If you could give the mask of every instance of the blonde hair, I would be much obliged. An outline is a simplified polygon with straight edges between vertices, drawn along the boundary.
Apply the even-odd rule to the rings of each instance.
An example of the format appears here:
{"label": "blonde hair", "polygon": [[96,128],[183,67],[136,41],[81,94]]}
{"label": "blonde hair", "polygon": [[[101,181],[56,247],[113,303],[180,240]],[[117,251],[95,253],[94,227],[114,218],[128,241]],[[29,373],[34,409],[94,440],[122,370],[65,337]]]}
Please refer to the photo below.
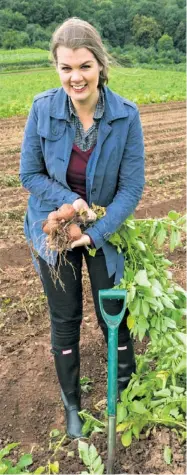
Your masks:
{"label": "blonde hair", "polygon": [[50,50],[52,55],[55,65],[57,65],[57,49],[60,45],[74,50],[80,48],[86,48],[91,51],[94,56],[102,68],[99,78],[99,86],[103,86],[104,84],[108,82],[108,66],[109,62],[107,53],[103,44],[100,36],[96,29],[90,24],[86,21],[80,19],[76,17],[72,17],[64,22],[61,26],[56,29],[52,37]]}

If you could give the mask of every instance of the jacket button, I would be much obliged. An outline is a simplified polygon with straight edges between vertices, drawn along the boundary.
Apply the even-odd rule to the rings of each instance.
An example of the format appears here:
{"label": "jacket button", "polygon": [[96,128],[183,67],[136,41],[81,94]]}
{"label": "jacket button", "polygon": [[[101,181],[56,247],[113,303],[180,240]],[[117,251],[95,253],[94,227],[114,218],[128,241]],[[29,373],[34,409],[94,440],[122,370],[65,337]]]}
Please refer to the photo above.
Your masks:
{"label": "jacket button", "polygon": [[97,191],[96,188],[93,188],[92,191],[92,193],[95,193]]}
{"label": "jacket button", "polygon": [[58,130],[54,128],[53,127],[52,132],[55,136],[56,135],[58,134]]}

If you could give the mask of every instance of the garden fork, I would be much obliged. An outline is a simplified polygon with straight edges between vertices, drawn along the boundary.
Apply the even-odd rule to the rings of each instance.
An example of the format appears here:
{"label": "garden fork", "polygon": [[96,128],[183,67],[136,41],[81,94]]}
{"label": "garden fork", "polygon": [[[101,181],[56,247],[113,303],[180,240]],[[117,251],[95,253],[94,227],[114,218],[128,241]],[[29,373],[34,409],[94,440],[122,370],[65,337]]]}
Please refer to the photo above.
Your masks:
{"label": "garden fork", "polygon": [[[117,378],[118,356],[118,329],[121,322],[124,316],[126,307],[127,290],[110,289],[105,290],[99,290],[99,303],[102,316],[107,325],[108,331],[108,393],[107,397],[108,407],[108,445],[107,468],[107,474],[113,474],[113,466],[115,458],[116,448],[116,423],[117,401]],[[103,300],[107,300],[110,299],[119,299],[123,300],[123,307],[120,313],[116,315],[107,314],[104,308],[103,304]]]}

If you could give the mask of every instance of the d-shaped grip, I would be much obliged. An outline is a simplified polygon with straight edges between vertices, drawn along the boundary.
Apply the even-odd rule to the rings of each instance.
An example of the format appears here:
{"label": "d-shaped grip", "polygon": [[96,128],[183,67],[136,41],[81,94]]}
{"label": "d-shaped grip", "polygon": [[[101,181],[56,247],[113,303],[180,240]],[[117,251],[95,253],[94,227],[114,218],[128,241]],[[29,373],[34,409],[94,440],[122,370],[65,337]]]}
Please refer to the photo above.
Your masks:
{"label": "d-shaped grip", "polygon": [[[102,316],[106,323],[109,328],[111,328],[118,327],[121,322],[123,318],[125,313],[126,305],[127,292],[126,290],[114,289],[106,289],[104,290],[99,290],[99,303]],[[104,309],[103,304],[103,300],[108,300],[111,299],[118,299],[123,300],[123,307],[120,313],[116,315],[112,315],[108,314],[107,313]]]}

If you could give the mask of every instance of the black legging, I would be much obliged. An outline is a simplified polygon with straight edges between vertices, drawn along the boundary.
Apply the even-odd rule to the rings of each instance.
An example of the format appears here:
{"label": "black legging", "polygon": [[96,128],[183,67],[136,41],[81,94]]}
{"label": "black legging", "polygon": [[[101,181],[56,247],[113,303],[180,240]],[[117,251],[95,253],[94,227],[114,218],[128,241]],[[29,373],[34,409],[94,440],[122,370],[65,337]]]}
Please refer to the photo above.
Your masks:
{"label": "black legging", "polygon": [[[114,287],[114,276],[109,278],[106,266],[105,258],[102,249],[99,249],[94,257],[90,256],[85,247],[78,247],[71,251],[68,251],[66,258],[71,265],[62,261],[59,270],[61,279],[65,287],[64,291],[57,280],[56,287],[51,277],[50,266],[39,256],[39,261],[44,289],[47,296],[51,319],[51,343],[53,349],[59,349],[65,346],[72,345],[78,342],[80,338],[80,327],[82,319],[82,257],[85,256],[87,266],[90,279],[94,303],[98,322],[103,332],[106,342],[107,340],[107,327],[102,317],[99,306],[98,291],[101,289],[108,289]],[[118,314],[122,308],[122,300],[107,300],[104,304],[105,311],[112,315]],[[126,324],[126,313],[119,327],[119,337],[118,339],[119,345],[122,345],[130,339],[129,329]]]}

